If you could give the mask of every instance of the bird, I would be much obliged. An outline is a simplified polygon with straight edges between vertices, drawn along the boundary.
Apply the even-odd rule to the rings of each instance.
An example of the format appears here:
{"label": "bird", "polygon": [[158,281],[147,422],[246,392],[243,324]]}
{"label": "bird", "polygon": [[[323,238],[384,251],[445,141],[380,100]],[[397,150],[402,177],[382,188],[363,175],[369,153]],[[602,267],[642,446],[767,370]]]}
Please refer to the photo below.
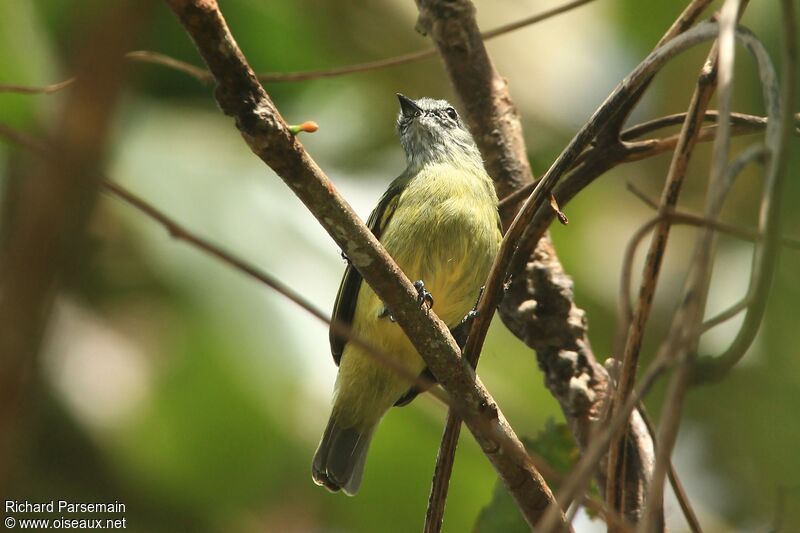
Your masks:
{"label": "bird", "polygon": [[[390,185],[369,217],[367,225],[408,278],[414,280],[422,308],[432,309],[451,330],[463,347],[465,326],[474,314],[482,288],[499,248],[502,236],[497,197],[492,180],[484,168],[480,151],[455,108],[445,100],[424,97],[414,100],[398,93],[400,109],[395,127],[406,156],[407,167]],[[368,448],[376,427],[392,406],[407,405],[421,391],[393,369],[331,329],[330,344],[334,361],[339,367],[334,390],[331,414],[312,463],[312,480],[331,491],[355,496],[361,484]],[[415,375],[431,375],[421,357],[383,302],[348,262],[334,303],[333,320],[350,325],[355,335],[377,347]]]}

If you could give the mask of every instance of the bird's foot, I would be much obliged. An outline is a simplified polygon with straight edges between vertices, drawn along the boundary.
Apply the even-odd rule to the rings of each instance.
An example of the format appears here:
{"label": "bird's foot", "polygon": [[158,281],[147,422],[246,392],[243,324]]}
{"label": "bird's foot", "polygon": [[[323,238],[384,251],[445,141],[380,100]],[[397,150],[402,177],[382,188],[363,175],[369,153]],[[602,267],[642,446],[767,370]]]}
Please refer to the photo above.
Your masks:
{"label": "bird's foot", "polygon": [[478,307],[481,299],[485,289],[485,286],[482,286],[479,291],[479,294],[472,309],[466,314],[457,327],[467,326],[469,324],[476,318],[481,315],[479,314]]}
{"label": "bird's foot", "polygon": [[463,318],[455,328],[451,329],[451,333],[456,341],[459,347],[463,350],[465,346],[470,327],[475,318],[481,315],[477,309],[485,288],[483,285],[480,289],[478,297],[473,307]]}
{"label": "bird's foot", "polygon": [[418,280],[414,282],[414,286],[418,294],[417,301],[420,307],[425,309],[426,313],[433,307],[434,303],[434,299],[432,294],[428,291],[425,288],[424,282],[422,280]]}

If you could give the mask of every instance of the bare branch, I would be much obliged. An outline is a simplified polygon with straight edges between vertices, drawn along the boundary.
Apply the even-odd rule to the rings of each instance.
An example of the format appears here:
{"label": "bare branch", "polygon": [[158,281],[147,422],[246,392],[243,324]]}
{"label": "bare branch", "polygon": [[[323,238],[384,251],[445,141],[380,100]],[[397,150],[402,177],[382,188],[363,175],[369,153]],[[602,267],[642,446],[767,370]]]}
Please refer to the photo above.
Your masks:
{"label": "bare branch", "polygon": [[[637,90],[632,92],[620,106],[619,111],[607,124],[605,128],[599,132],[598,139],[600,145],[617,143],[619,137],[619,133],[630,114],[639,102],[650,83],[655,76],[654,72],[642,84]],[[712,0],[691,0],[658,42],[655,47],[657,49],[687,30],[696,22]]]}
{"label": "bare branch", "polygon": [[[561,174],[568,169],[600,128],[614,113],[615,108],[656,72],[671,55],[688,46],[690,39],[698,39],[691,44],[710,38],[714,33],[714,29],[706,29],[706,36],[700,37],[695,34],[673,46],[665,55],[663,49],[653,53],[637,71],[628,78],[598,111],[544,178],[538,184],[528,201],[533,207],[529,206],[527,216],[531,216],[549,195],[549,190]],[[421,27],[431,30],[435,41],[451,39],[450,43],[446,42],[440,48],[456,89],[471,97],[469,101],[492,102],[483,92],[468,89],[470,82],[465,82],[458,69],[468,54],[477,50],[479,55],[483,53],[481,43],[473,37],[474,33],[462,22],[471,16],[471,6],[457,3],[448,6],[447,17],[440,17],[448,22],[439,22],[441,26],[436,26],[437,18],[422,19]],[[488,317],[485,321],[475,322],[468,341],[476,347],[480,345],[498,297],[500,284],[504,281],[509,258],[514,251],[518,237],[529,221],[518,218],[511,226],[507,234],[497,262],[494,267],[480,306],[479,314]],[[465,77],[479,84],[494,76],[493,69],[480,66],[488,75]],[[495,124],[492,120],[475,120],[476,125],[486,127]],[[491,65],[488,61],[478,56],[478,65]],[[539,234],[529,242],[537,242]],[[448,23],[452,24],[452,30],[448,32]],[[526,257],[520,253],[517,257]],[[619,155],[621,149],[614,155]],[[521,214],[526,212],[524,207]]]}
{"label": "bare branch", "polygon": [[[437,48],[429,48],[389,58],[335,68],[291,73],[281,73],[267,72],[258,74],[259,79],[264,83],[283,82],[292,82],[334,77],[376,70],[411,63],[436,56]],[[588,3],[593,0],[575,0],[565,4],[493,29],[482,34],[482,38],[486,40],[498,37],[569,11]]]}
{"label": "bare branch", "polygon": [[441,531],[451,475],[455,459],[455,452],[459,438],[462,420],[453,410],[449,410],[436,460],[423,530],[424,533],[437,533]]}
{"label": "bare branch", "polygon": [[[668,476],[676,498],[692,533],[702,533],[702,528],[681,481],[671,460],[668,466]],[[656,431],[645,408],[644,403],[640,402],[637,408],[654,442],[656,441]]]}
{"label": "bare branch", "polygon": [[[684,223],[691,224],[698,226],[706,226],[743,240],[754,242],[763,238],[756,229],[746,227],[723,222],[719,220],[714,220],[708,219],[699,214],[690,211],[674,209],[666,211],[668,215],[674,214],[684,220]],[[658,209],[658,204],[657,200],[649,196],[632,183],[626,183],[626,188],[651,208]],[[788,236],[781,236],[781,244],[785,247],[792,249],[800,249],[800,238]],[[676,218],[671,220],[675,222]],[[628,313],[630,316],[630,307]],[[696,222],[688,222],[692,220]]]}
{"label": "bare branch", "polygon": [[10,84],[0,84],[0,93],[8,93],[27,94],[31,95],[36,94],[51,94],[59,91],[71,85],[75,80],[75,76],[64,81],[41,87]]}
{"label": "bare branch", "polygon": [[168,4],[191,36],[217,82],[215,96],[222,110],[236,119],[237,126],[253,152],[269,165],[289,185],[348,256],[352,264],[392,311],[394,315],[437,379],[450,395],[452,404],[463,418],[518,503],[526,519],[532,524],[536,522],[542,509],[553,497],[544,481],[531,463],[525,450],[493,400],[467,363],[460,356],[460,351],[445,325],[433,314],[420,313],[416,299],[416,290],[306,152],[287,126],[258,81],[235,42],[214,0],[168,0]]}
{"label": "bare branch", "polygon": [[[613,398],[612,411],[619,409],[633,389],[644,331],[649,315],[671,226],[665,221],[657,225],[647,256],[636,307],[629,321],[624,317],[619,317],[620,324],[619,331],[627,331],[621,362],[620,374],[616,393]],[[677,147],[672,158],[659,205],[659,214],[675,207],[687,168],[696,143],[701,121],[716,84],[716,45],[710,53],[699,78],[687,114],[687,118],[682,127]],[[624,512],[623,488],[619,482],[618,471],[624,472],[625,435],[618,435],[618,443],[610,447],[607,468],[608,483],[606,497],[609,506]],[[663,511],[660,515],[663,529]]]}
{"label": "bare branch", "polygon": [[159,65],[181,72],[190,76],[203,83],[211,83],[214,79],[213,75],[207,70],[163,54],[157,52],[141,50],[143,51],[132,51],[125,54],[126,59],[139,62]]}
{"label": "bare branch", "polygon": [[[451,3],[419,1],[418,5],[420,12],[418,28],[430,34],[444,61],[447,71],[464,108],[466,120],[484,158],[487,170],[494,179],[499,196],[504,196],[532,180],[532,173],[527,159],[520,121],[509,95],[506,82],[495,69],[487,53],[474,16],[474,7],[467,1]],[[438,456],[426,520],[426,531],[436,531],[440,529],[457,440],[460,421],[454,413],[449,413]],[[477,318],[473,324],[464,351],[465,357],[473,366],[477,365],[486,329],[482,324],[488,324],[494,311],[479,310]],[[492,297],[484,292],[482,301]],[[504,217],[505,225],[510,218]]]}
{"label": "bare branch", "polygon": [[[658,435],[659,446],[647,519],[642,526],[646,528],[652,521],[651,513],[659,506],[667,464],[677,436],[682,406],[690,380],[693,359],[699,342],[714,258],[715,235],[709,228],[698,234],[695,250],[680,306],[674,316],[668,335],[659,349],[659,356],[679,361],[679,365],[671,379],[665,400]],[[759,71],[768,118],[765,142],[774,152],[771,159],[781,157],[781,140],[788,141],[790,115],[782,113],[775,76],[769,57],[761,44],[754,36],[743,30],[737,30],[736,35],[753,54]],[[761,278],[768,278],[760,299],[765,300],[777,252],[778,213],[772,212],[780,200],[774,195],[779,194],[782,175],[769,161],[762,202],[760,231],[765,237],[765,244],[756,243],[754,255],[760,259],[766,258],[769,265],[765,272],[757,259],[751,276],[756,284],[762,284]],[[752,156],[760,154],[761,147],[757,145],[730,166],[734,170],[726,173],[729,137],[727,130],[722,128],[715,144],[704,214],[707,218],[716,219],[737,173]],[[720,77],[728,82],[720,98],[721,124],[727,124],[733,66],[733,43],[736,14],[741,8],[739,0],[727,0],[722,9],[720,36]],[[743,324],[743,329],[753,328],[753,337],[761,319],[761,312],[756,312],[755,324]],[[761,255],[768,246],[767,257]],[[728,55],[726,59],[722,53],[726,48]]]}
{"label": "bare branch", "polygon": [[[437,48],[430,48],[379,60],[328,69],[289,73],[281,73],[267,72],[258,74],[259,79],[264,83],[301,81],[333,77],[376,70],[411,63],[436,56]],[[489,30],[481,35],[484,40],[492,39],[515,31],[548,19],[589,3],[594,0],[574,0],[561,6],[556,7]]]}
{"label": "bare branch", "polygon": [[[632,140],[662,128],[671,126],[682,125],[686,119],[687,113],[683,112],[664,116],[649,120],[639,124],[629,127],[621,133],[621,139],[627,141]],[[730,122],[732,126],[738,126],[756,132],[763,131],[766,125],[767,121],[766,117],[759,116],[740,113],[730,113]],[[702,119],[706,122],[712,122],[717,123],[719,119],[719,112],[715,110],[709,110],[704,113]]]}

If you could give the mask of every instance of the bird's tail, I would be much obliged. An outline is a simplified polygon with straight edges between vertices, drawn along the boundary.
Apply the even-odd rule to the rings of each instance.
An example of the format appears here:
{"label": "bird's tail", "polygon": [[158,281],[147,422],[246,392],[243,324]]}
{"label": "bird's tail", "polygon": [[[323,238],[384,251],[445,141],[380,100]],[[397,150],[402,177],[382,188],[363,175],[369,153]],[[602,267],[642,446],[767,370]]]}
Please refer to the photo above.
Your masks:
{"label": "bird's tail", "polygon": [[334,492],[341,490],[347,495],[352,496],[356,494],[360,486],[363,474],[366,457],[375,426],[369,426],[365,428],[345,427],[337,423],[337,418],[334,412],[329,421],[313,460],[312,467],[312,476],[315,483]]}

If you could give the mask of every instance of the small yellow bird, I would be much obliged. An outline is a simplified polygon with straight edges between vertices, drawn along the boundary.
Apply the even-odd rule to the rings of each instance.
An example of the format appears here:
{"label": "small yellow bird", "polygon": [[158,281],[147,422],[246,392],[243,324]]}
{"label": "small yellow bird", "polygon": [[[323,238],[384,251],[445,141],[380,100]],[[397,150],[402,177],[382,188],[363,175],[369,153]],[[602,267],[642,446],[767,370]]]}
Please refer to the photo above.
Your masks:
{"label": "small yellow bird", "polygon": [[[453,107],[447,101],[424,98],[414,101],[398,93],[401,109],[397,122],[397,130],[407,157],[407,168],[389,187],[368,219],[368,226],[409,279],[415,280],[422,304],[432,306],[437,314],[452,330],[462,324],[475,303],[497,253],[502,237],[495,190],[473,139]],[[358,347],[331,332],[330,341],[334,360],[339,366],[331,416],[313,460],[312,475],[314,482],[331,490],[355,495],[361,483],[368,447],[375,429],[386,412],[394,405],[406,405],[419,393],[407,380]],[[333,318],[350,324],[359,337],[377,346],[415,374],[427,372],[425,363],[383,303],[352,266],[347,266],[335,303]]]}

